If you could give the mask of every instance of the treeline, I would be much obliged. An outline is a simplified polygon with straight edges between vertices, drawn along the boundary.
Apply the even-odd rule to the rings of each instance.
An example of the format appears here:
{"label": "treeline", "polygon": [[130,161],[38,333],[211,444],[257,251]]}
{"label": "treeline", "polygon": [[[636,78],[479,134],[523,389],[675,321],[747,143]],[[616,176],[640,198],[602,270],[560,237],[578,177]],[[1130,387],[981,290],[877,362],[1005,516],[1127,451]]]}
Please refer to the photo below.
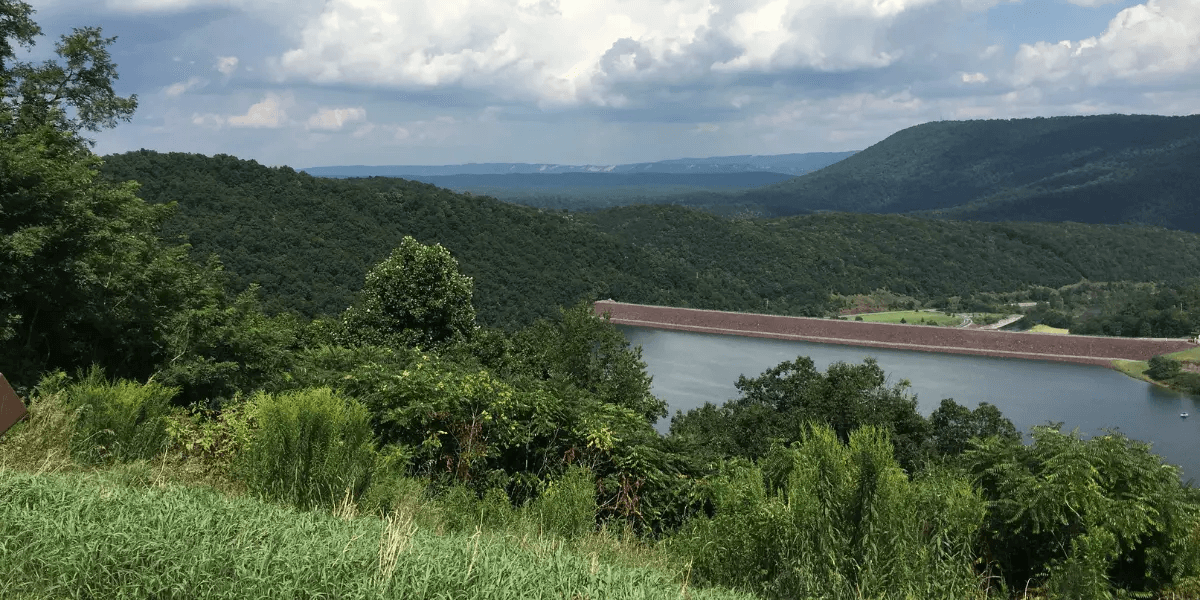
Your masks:
{"label": "treeline", "polygon": [[482,323],[513,329],[583,299],[613,298],[621,301],[703,308],[817,316],[837,312],[841,296],[886,289],[931,303],[978,293],[1015,291],[1033,285],[1057,287],[1081,281],[1178,281],[1200,275],[1200,236],[1155,228],[1034,223],[978,223],[853,214],[824,214],[772,220],[725,218],[676,206],[632,206],[585,214],[547,212],[454,193],[414,181],[380,178],[348,180],[321,179],[224,155],[214,156],[141,151],[106,157],[101,172],[110,181],[136,180],[142,185],[136,193],[152,205],[176,202],[175,212],[162,226],[165,238],[187,237],[197,258],[218,255],[235,291],[257,283],[269,313],[295,311],[304,316],[338,313],[351,303],[365,273],[407,235],[448,248],[475,283],[477,309]]}

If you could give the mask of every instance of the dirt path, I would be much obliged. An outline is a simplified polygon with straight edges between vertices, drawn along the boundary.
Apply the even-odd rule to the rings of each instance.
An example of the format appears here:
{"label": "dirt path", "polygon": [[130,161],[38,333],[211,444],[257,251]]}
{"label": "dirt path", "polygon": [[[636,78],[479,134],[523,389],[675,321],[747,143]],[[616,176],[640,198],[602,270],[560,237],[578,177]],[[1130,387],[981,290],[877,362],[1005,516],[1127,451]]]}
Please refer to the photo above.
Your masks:
{"label": "dirt path", "polygon": [[1148,360],[1151,356],[1195,347],[1189,340],[1117,338],[1009,332],[959,328],[862,322],[650,306],[601,301],[594,305],[598,314],[608,313],[614,323],[654,328],[860,346],[957,354],[964,354],[1111,366],[1113,360]]}

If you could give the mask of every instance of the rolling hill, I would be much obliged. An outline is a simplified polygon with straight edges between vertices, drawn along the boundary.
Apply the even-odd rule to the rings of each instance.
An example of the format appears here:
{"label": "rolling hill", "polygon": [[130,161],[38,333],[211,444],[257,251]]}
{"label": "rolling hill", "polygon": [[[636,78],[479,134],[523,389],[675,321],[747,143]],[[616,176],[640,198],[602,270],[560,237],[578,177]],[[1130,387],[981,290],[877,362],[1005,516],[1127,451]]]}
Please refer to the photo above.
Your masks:
{"label": "rolling hill", "polygon": [[867,293],[882,288],[924,299],[1019,289],[1032,285],[1056,287],[1080,281],[1174,281],[1200,276],[1200,235],[1157,228],[1039,223],[980,223],[886,215],[822,214],[770,220],[725,218],[679,206],[630,206],[583,214],[551,212],[453,192],[424,183],[388,178],[342,180],[313,177],[286,167],[268,167],[227,155],[208,156],[143,150],[105,157],[101,173],[113,180],[142,182],[138,194],[151,203],[179,202],[176,214],[164,225],[166,237],[187,236],[198,256],[219,255],[236,290],[257,282],[271,311],[293,310],[307,315],[338,314],[352,301],[368,269],[389,254],[405,235],[447,247],[475,283],[475,304],[481,323],[517,327],[582,299],[612,298],[627,302],[800,315],[821,315],[832,309],[833,294]]}
{"label": "rolling hill", "polygon": [[841,211],[871,213],[907,213],[972,220],[1071,221],[1089,223],[1141,223],[1200,232],[1200,122],[1200,115],[1177,117],[1129,115],[1106,115],[1006,120],[932,122],[902,130],[851,157],[816,172],[744,193],[737,198],[744,203],[762,206],[767,214],[784,215],[823,211]]}

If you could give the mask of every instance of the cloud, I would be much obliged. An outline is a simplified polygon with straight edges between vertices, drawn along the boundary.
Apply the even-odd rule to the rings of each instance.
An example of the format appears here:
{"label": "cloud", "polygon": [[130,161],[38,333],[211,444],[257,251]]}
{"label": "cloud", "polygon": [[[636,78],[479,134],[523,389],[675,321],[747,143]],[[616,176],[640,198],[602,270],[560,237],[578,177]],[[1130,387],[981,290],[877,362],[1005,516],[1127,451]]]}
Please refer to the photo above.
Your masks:
{"label": "cloud", "polygon": [[189,90],[203,85],[207,82],[198,77],[192,77],[184,82],[178,82],[164,88],[163,91],[168,97],[177,97]]}
{"label": "cloud", "polygon": [[979,72],[973,73],[964,73],[966,72],[960,74],[962,83],[985,83],[989,81],[989,78],[984,74]]}
{"label": "cloud", "polygon": [[1112,19],[1103,34],[1078,41],[1042,42],[1021,45],[1015,57],[1012,82],[1016,86],[1030,85],[1039,82],[1061,83],[1065,85],[1093,85],[1116,79],[1138,82],[1163,81],[1178,75],[1196,71],[1200,63],[1200,3],[1193,0],[1150,0],[1146,3],[1124,9]]}
{"label": "cloud", "polygon": [[234,56],[224,56],[218,58],[215,68],[224,75],[230,75],[235,71],[238,65],[239,61],[238,57]]}
{"label": "cloud", "polygon": [[308,129],[334,131],[339,130],[348,123],[365,119],[367,113],[362,107],[357,108],[323,108],[309,118],[306,125]]}
{"label": "cloud", "polygon": [[620,107],[637,105],[649,88],[680,85],[714,85],[715,79],[752,75],[784,75],[795,71],[836,73],[886,68],[905,58],[905,45],[890,39],[889,31],[904,16],[927,10],[978,11],[1003,0],[674,0],[670,2],[519,0],[327,0],[320,14],[304,24],[295,47],[278,56],[277,77],[318,83],[418,90],[452,87],[482,89],[501,99],[536,102],[544,106],[583,104]]}
{"label": "cloud", "polygon": [[263,100],[251,106],[245,115],[231,116],[225,119],[226,123],[233,127],[264,128],[277,128],[283,126],[287,121],[284,105],[290,103],[288,100],[269,92]]}

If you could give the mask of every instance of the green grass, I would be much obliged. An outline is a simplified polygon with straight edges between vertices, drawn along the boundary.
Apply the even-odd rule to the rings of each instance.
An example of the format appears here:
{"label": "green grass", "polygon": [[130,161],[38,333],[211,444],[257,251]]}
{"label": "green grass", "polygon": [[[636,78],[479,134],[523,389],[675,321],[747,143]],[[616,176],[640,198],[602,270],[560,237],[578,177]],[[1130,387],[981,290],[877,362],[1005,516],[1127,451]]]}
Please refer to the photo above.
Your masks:
{"label": "green grass", "polygon": [[1060,334],[1064,335],[1069,334],[1069,329],[1057,328],[1042,324],[1037,324],[1028,330],[1029,332],[1036,333],[1041,333]]}
{"label": "green grass", "polygon": [[1186,350],[1168,354],[1166,356],[1182,362],[1187,362],[1200,363],[1200,345]]}
{"label": "green grass", "polygon": [[860,316],[864,322],[891,323],[900,323],[902,319],[909,324],[923,324],[943,326],[956,326],[962,323],[962,318],[954,316],[948,316],[940,312],[908,311],[893,311],[889,312],[869,313],[845,317],[848,320],[856,320]]}
{"label": "green grass", "polygon": [[298,511],[244,497],[228,496],[209,489],[153,484],[152,469],[144,465],[86,473],[30,473],[0,468],[0,571],[0,586],[6,597],[27,598],[288,599],[425,598],[486,599],[511,598],[581,599],[624,598],[753,598],[721,589],[690,589],[687,581],[659,568],[614,565],[598,559],[600,553],[583,554],[547,537],[439,532],[422,526],[411,512],[402,511],[387,520],[326,511]]}
{"label": "green grass", "polygon": [[1147,361],[1115,360],[1112,364],[1115,369],[1131,377],[1154,383],[1145,373],[1149,366]]}

